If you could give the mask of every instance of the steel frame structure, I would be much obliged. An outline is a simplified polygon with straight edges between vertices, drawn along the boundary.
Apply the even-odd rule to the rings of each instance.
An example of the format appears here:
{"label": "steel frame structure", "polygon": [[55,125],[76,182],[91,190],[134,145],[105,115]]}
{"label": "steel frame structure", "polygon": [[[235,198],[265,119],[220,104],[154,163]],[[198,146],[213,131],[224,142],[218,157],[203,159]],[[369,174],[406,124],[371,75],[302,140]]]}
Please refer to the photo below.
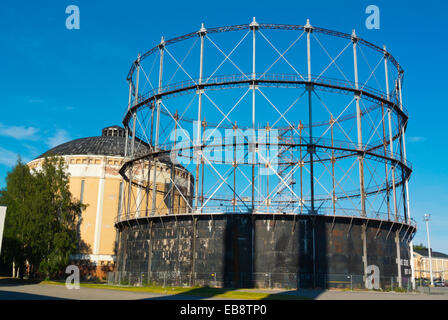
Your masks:
{"label": "steel frame structure", "polygon": [[[380,219],[415,225],[410,215],[408,183],[412,169],[406,158],[405,135],[408,116],[402,100],[403,70],[396,59],[386,50],[358,37],[354,31],[349,34],[312,26],[309,21],[304,25],[264,24],[256,22],[254,17],[252,23],[206,29],[203,23],[199,30],[166,41],[162,36],[161,42],[135,60],[127,76],[129,87],[129,101],[122,121],[127,133],[126,160],[120,172],[127,184],[122,197],[127,202],[117,217],[118,221],[161,214],[236,213],[304,214],[363,217],[369,219]],[[183,159],[187,165],[171,164],[167,190],[157,187],[158,163],[172,155]],[[268,136],[275,128],[282,133],[276,144],[278,148],[275,168],[271,158],[267,159],[261,149],[271,147],[271,140],[257,140],[257,132],[261,128]],[[287,55],[304,37],[306,63],[300,66],[307,70],[303,74]],[[271,90],[285,90],[299,96],[288,108],[281,108],[269,94]],[[278,49],[267,35],[270,31],[294,33],[294,41],[288,43],[287,49]],[[243,38],[226,53],[214,36],[242,32]],[[217,131],[222,129],[238,132],[245,132],[243,141],[230,140],[211,142],[209,138]],[[256,69],[258,61],[266,57],[256,45],[261,41],[275,52],[275,57],[263,73]],[[317,72],[312,73],[312,43],[322,50],[330,60]],[[173,201],[161,207],[157,201],[158,193],[164,199],[173,198],[174,192],[178,193],[187,204],[184,212],[175,212]],[[331,55],[317,36],[343,42],[344,46],[337,54]],[[178,170],[188,172],[192,187],[188,189],[177,187],[174,175]],[[196,59],[199,63],[197,76],[191,76],[186,65],[192,49],[199,49]],[[220,91],[228,97],[239,98],[229,111],[224,109],[223,102],[213,98],[211,93]],[[217,50],[212,63],[220,62],[213,72],[205,74],[205,66],[210,55],[204,49],[206,44]],[[247,66],[241,67],[236,55],[241,44],[249,40]],[[177,59],[172,47],[190,41],[194,43],[185,55]],[[245,110],[247,119],[231,116],[245,98],[250,99]],[[279,117],[271,122],[260,120],[259,116],[269,107]],[[210,150],[216,151],[231,150],[233,156],[219,159],[210,157]],[[348,104],[333,103],[337,108],[329,107],[334,96],[344,96],[350,100]],[[145,144],[151,150],[144,154],[136,154],[135,144]],[[238,70],[238,74],[220,74],[223,64]],[[187,131],[190,144],[186,146],[179,143],[177,137]],[[272,72],[280,61],[293,72]],[[365,62],[366,76],[361,80],[359,70],[361,55]],[[340,67],[337,60],[351,51],[349,62]],[[383,64],[384,86],[380,85],[376,75]],[[369,63],[364,50],[377,59],[374,69]],[[293,115],[285,115],[295,108],[298,100],[305,105]],[[170,62],[174,71],[170,80],[166,83],[167,67]],[[336,68],[340,78],[323,76]],[[346,69],[352,69],[353,77],[350,81],[345,73]],[[211,108],[217,116],[204,118]],[[146,201],[145,212],[139,212],[140,204]],[[180,73],[184,79],[171,83]],[[261,111],[258,106],[261,101],[267,106]],[[175,101],[176,108],[168,106],[168,101]],[[192,123],[198,124],[191,130],[185,129]],[[262,168],[268,169],[268,174],[259,174]],[[243,159],[236,159],[238,153],[243,154]],[[191,108],[196,99],[196,110]],[[244,92],[241,96],[232,92]],[[174,136],[174,141],[166,141]]]}

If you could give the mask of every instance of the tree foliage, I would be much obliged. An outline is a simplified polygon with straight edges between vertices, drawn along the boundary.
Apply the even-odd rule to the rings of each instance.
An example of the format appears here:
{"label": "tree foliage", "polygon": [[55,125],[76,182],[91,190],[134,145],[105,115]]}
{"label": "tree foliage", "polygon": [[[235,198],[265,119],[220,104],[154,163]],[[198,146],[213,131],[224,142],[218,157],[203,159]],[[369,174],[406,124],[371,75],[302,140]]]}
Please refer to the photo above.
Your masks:
{"label": "tree foliage", "polygon": [[414,251],[415,250],[425,250],[428,248],[422,243],[419,244],[413,246]]}
{"label": "tree foliage", "polygon": [[43,161],[40,169],[31,171],[28,166],[19,159],[16,165],[6,178],[7,186],[0,194],[0,204],[8,206],[5,227],[3,259],[6,264],[15,264],[23,267],[28,261],[30,274],[34,276],[37,272],[50,276],[62,271],[68,263],[70,254],[75,252],[77,245],[76,223],[83,205],[74,200],[69,190],[69,180],[64,159],[56,157],[47,157]]}

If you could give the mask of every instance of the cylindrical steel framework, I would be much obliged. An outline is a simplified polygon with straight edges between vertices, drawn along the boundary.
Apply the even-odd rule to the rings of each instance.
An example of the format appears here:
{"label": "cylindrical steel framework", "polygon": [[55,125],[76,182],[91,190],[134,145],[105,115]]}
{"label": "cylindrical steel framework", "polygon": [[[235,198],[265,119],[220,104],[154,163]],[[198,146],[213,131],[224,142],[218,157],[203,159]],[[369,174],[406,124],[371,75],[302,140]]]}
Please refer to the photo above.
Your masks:
{"label": "cylindrical steel framework", "polygon": [[[386,50],[358,37],[355,32],[348,34],[312,26],[309,21],[304,25],[265,24],[256,22],[255,17],[252,23],[206,29],[203,23],[198,31],[161,42],[135,60],[127,76],[129,84],[129,104],[122,120],[128,134],[127,161],[119,171],[129,186],[125,189],[127,204],[117,218],[117,224],[145,217],[191,215],[192,219],[198,215],[237,214],[290,215],[302,215],[382,221],[402,226],[408,242],[416,231],[409,209],[408,181],[412,170],[406,155],[404,136],[409,116],[402,102],[403,70],[395,58]],[[136,143],[150,146],[151,153],[136,154]]]}

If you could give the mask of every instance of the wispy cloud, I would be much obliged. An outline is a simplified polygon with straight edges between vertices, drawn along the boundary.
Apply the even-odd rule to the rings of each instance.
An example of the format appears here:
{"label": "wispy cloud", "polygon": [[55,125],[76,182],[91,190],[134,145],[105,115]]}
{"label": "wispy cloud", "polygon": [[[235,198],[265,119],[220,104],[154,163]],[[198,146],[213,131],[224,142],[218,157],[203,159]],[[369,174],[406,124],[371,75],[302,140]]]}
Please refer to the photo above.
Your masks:
{"label": "wispy cloud", "polygon": [[20,140],[30,140],[34,141],[39,139],[39,136],[37,134],[39,131],[39,129],[34,127],[16,126],[10,126],[4,125],[0,122],[0,136],[5,136],[14,138]]}
{"label": "wispy cloud", "polygon": [[410,136],[408,139],[408,140],[410,143],[414,143],[423,142],[427,140],[426,137],[420,136]]}
{"label": "wispy cloud", "polygon": [[72,139],[71,138],[68,132],[62,129],[57,129],[55,133],[52,137],[48,138],[45,143],[50,147],[52,148],[58,145],[68,141]]}
{"label": "wispy cloud", "polygon": [[27,150],[27,154],[28,154],[33,157],[37,156],[37,155],[42,153],[42,150],[35,145],[31,144],[23,143],[23,147]]}
{"label": "wispy cloud", "polygon": [[0,147],[0,164],[8,166],[14,166],[17,161],[18,155],[18,154],[12,151]]}
{"label": "wispy cloud", "polygon": [[44,101],[43,99],[35,98],[30,98],[29,100],[28,98],[28,103],[36,104],[39,103],[43,103]]}

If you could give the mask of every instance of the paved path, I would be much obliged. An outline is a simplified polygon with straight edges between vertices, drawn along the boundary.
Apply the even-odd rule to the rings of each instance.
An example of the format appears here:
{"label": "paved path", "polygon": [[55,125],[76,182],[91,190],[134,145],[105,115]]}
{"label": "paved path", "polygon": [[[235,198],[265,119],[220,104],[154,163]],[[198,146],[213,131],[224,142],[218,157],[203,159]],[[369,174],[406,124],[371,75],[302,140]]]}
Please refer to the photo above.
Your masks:
{"label": "paved path", "polygon": [[[402,293],[392,292],[354,291],[322,290],[295,290],[287,291],[279,289],[266,290],[258,289],[246,289],[243,291],[252,292],[260,292],[273,294],[292,295],[298,295],[298,296],[311,298],[317,300],[448,300],[448,288],[432,288],[431,294],[419,293]],[[434,290],[436,289],[443,289],[441,290]]]}
{"label": "paved path", "polygon": [[[147,292],[136,292],[105,289],[88,288],[82,287],[78,290],[74,289],[70,290],[62,285],[32,284],[26,284],[3,281],[0,285],[0,300],[46,300],[63,299],[98,300],[134,300],[143,299],[166,300],[189,300],[212,299],[222,299],[217,297],[205,298],[183,294],[177,294],[171,295]],[[240,290],[250,292],[260,292],[267,293],[272,295],[283,294],[303,296],[319,300],[448,300],[448,288],[439,288],[447,290],[440,290],[431,294],[413,293],[409,294],[401,293],[356,292],[336,291],[294,290],[288,291],[271,289],[273,290],[250,289]]]}
{"label": "paved path", "polygon": [[117,290],[89,288],[82,287],[79,289],[68,289],[62,285],[32,284],[6,284],[0,284],[0,300],[57,300],[64,299],[87,300],[128,300],[151,299],[155,299],[159,300],[163,299],[174,300],[198,300],[202,297],[182,295],[170,295],[147,292],[136,292]]}

